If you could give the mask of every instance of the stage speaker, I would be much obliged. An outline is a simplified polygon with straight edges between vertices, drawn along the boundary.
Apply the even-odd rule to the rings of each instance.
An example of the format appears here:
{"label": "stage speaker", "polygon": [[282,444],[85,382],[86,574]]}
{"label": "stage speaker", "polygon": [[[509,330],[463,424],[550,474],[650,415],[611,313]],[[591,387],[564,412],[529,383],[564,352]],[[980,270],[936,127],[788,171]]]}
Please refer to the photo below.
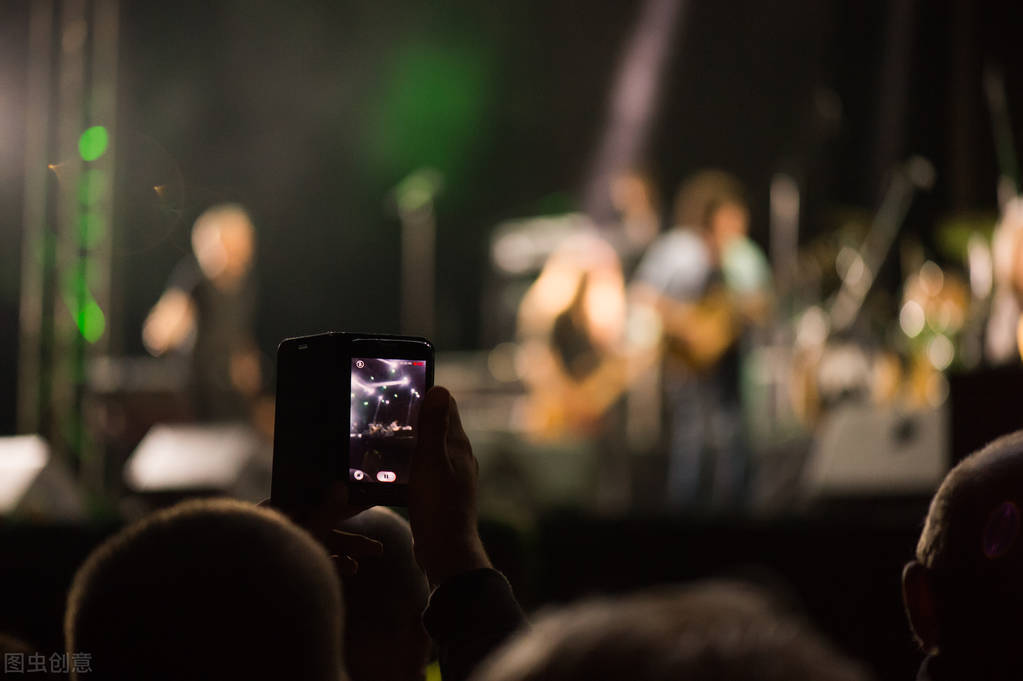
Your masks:
{"label": "stage speaker", "polygon": [[0,438],[0,516],[13,517],[21,520],[75,522],[83,520],[85,516],[84,498],[68,469],[52,454],[46,441],[37,434]]}
{"label": "stage speaker", "polygon": [[138,493],[162,495],[222,494],[249,501],[256,502],[269,497],[270,480],[272,468],[272,446],[259,437],[258,433],[245,424],[213,424],[209,425],[157,424],[148,431],[125,465],[124,478],[129,488]]}
{"label": "stage speaker", "polygon": [[807,498],[831,498],[877,496],[912,496],[933,494],[949,467],[949,419],[946,407],[913,410],[867,405],[849,405],[836,408],[818,428],[804,475],[804,491]]}

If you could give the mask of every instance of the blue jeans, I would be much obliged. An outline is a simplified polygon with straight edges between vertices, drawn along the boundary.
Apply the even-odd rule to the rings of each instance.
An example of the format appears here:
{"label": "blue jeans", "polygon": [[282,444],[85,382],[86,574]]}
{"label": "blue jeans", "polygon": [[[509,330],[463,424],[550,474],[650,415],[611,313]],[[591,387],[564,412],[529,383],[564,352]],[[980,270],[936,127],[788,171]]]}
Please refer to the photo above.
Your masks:
{"label": "blue jeans", "polygon": [[669,504],[676,507],[693,507],[708,506],[723,508],[740,506],[745,500],[748,457],[743,442],[741,407],[736,400],[726,399],[722,386],[715,377],[673,376],[667,375],[664,384],[669,446],[667,495]]}

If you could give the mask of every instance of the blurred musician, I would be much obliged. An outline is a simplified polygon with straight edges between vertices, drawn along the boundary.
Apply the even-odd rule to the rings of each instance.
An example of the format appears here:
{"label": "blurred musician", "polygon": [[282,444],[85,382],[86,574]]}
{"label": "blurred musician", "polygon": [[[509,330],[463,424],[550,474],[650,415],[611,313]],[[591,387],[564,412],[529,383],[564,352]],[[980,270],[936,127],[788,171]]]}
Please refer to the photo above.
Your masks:
{"label": "blurred musician", "polygon": [[[703,171],[686,181],[678,193],[675,208],[675,227],[655,241],[638,266],[632,292],[635,303],[655,310],[661,320],[664,350],[662,382],[669,453],[668,496],[674,506],[693,506],[708,502],[718,505],[738,504],[743,500],[746,475],[746,454],[741,435],[738,341],[749,324],[764,320],[768,309],[768,269],[765,257],[747,237],[749,214],[740,183],[730,175],[717,171]],[[707,491],[703,480],[711,482]]]}
{"label": "blurred musician", "polygon": [[1018,364],[1023,353],[1023,323],[1020,318],[1023,307],[1023,229],[1023,198],[1016,198],[1006,202],[1001,219],[994,232],[992,243],[992,253],[994,277],[994,290],[985,337],[985,355],[988,362],[995,365],[1012,363]]}
{"label": "blurred musician", "polygon": [[601,416],[620,394],[624,386],[626,368],[620,359],[625,310],[624,282],[617,254],[610,244],[593,230],[568,237],[548,259],[539,277],[526,293],[520,305],[517,325],[520,345],[517,363],[523,381],[530,393],[525,416],[525,428],[535,436],[553,438],[569,433],[591,435],[599,428]]}
{"label": "blurred musician", "polygon": [[143,328],[143,341],[148,351],[156,357],[175,350],[190,354],[192,398],[196,417],[204,421],[245,420],[249,418],[251,401],[260,391],[262,383],[260,358],[254,339],[255,294],[252,274],[255,246],[254,228],[246,211],[237,204],[221,204],[207,210],[196,220],[191,235],[193,254],[180,263],[173,272],[166,290],[148,315]]}

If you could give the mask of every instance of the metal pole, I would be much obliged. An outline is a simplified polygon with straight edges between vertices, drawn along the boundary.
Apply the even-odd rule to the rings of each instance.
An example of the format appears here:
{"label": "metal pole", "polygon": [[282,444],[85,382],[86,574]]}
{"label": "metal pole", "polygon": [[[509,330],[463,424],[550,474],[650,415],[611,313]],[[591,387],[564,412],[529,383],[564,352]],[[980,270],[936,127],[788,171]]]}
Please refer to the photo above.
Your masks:
{"label": "metal pole", "polygon": [[441,173],[432,169],[421,169],[406,178],[391,192],[402,226],[401,236],[402,258],[402,333],[429,337],[433,336],[435,315],[435,254],[436,226],[433,202],[443,183]]}
{"label": "metal pole", "polygon": [[43,405],[42,367],[43,305],[47,258],[46,254],[48,163],[48,149],[52,71],[51,57],[54,13],[53,3],[49,0],[39,0],[30,4],[29,28],[25,145],[23,227],[19,321],[17,428],[19,433],[35,433],[41,429]]}

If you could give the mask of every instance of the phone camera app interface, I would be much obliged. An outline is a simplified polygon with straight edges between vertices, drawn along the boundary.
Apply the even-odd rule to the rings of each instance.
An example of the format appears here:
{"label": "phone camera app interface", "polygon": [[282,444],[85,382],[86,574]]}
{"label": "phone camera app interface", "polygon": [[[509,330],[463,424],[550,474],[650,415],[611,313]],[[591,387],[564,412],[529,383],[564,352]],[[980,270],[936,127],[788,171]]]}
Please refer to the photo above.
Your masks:
{"label": "phone camera app interface", "polygon": [[349,478],[357,482],[394,483],[408,483],[411,454],[416,444],[418,416],[426,384],[426,361],[406,359],[351,358],[351,388]]}

